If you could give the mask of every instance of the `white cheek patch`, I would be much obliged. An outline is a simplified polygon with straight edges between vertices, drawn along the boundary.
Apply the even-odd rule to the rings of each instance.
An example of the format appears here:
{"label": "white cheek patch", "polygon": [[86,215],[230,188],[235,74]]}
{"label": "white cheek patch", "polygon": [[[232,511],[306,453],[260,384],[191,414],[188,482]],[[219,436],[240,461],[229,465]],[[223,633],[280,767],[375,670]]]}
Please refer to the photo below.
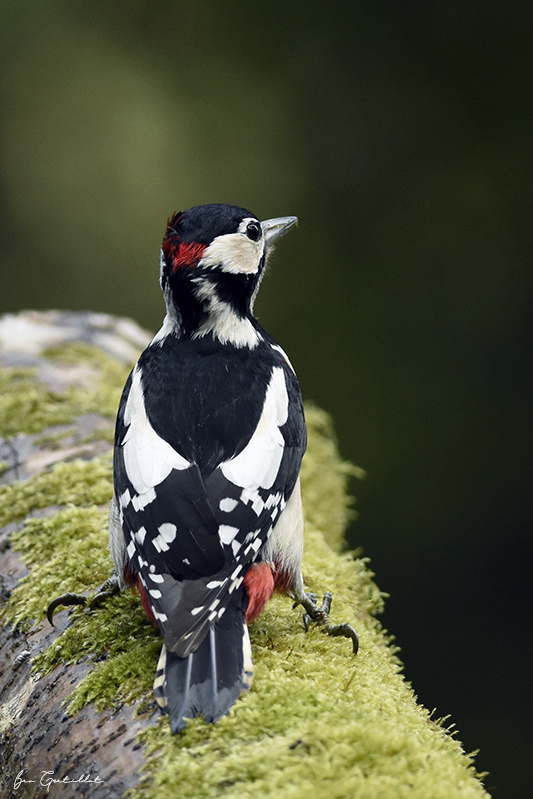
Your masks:
{"label": "white cheek patch", "polygon": [[200,267],[220,267],[224,272],[236,274],[254,274],[258,272],[265,245],[263,236],[257,241],[252,241],[244,231],[248,222],[256,220],[246,219],[241,223],[242,232],[221,235],[215,238],[211,244],[207,246],[199,263]]}

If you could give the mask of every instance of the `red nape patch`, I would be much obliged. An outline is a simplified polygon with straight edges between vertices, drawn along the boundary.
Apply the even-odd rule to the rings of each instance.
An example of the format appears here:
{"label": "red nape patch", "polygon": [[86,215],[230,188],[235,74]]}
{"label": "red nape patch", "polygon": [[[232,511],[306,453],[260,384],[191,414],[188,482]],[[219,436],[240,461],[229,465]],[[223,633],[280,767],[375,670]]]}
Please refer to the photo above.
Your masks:
{"label": "red nape patch", "polygon": [[179,242],[174,236],[174,239],[170,238],[164,240],[163,245],[163,252],[165,256],[170,262],[172,266],[172,275],[180,268],[195,265],[201,258],[206,246],[197,242]]}
{"label": "red nape patch", "polygon": [[137,588],[145,614],[150,622],[156,627],[158,627],[158,625],[152,611],[146,590],[141,581],[139,575],[133,575],[126,566],[123,571],[124,579],[134,592],[136,588]]}
{"label": "red nape patch", "polygon": [[244,585],[249,597],[249,602],[245,618],[247,624],[253,622],[264,610],[274,591],[274,578],[270,567],[266,562],[256,564],[252,564],[244,579]]}

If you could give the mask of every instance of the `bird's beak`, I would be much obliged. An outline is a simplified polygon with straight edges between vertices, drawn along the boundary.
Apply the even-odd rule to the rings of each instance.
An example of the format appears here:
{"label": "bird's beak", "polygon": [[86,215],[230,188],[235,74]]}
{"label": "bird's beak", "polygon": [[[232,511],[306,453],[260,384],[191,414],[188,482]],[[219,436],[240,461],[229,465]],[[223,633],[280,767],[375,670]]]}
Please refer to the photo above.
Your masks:
{"label": "bird's beak", "polygon": [[297,217],[293,216],[286,216],[288,217],[283,217],[266,220],[261,223],[262,228],[267,247],[269,247],[279,238],[289,231],[298,221]]}

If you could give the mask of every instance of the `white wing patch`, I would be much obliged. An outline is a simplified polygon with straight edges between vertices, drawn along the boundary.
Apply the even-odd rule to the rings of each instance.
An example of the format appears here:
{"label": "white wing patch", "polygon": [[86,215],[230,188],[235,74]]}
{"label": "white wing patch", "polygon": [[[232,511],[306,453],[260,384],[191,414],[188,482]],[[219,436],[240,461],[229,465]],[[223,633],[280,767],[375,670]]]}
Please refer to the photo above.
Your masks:
{"label": "white wing patch", "polygon": [[271,344],[271,348],[275,351],[279,352],[293,372],[295,373],[295,371],[288,357],[280,345],[276,344]]}
{"label": "white wing patch", "polygon": [[136,532],[132,534],[132,536],[136,541],[142,545],[144,542],[145,537],[147,532],[145,527],[143,526]]}
{"label": "white wing patch", "polygon": [[229,545],[233,540],[238,533],[239,532],[239,528],[233,526],[225,525],[220,525],[218,531],[219,536],[221,540],[224,544]]}
{"label": "white wing patch", "polygon": [[263,409],[259,423],[247,446],[234,458],[221,465],[221,470],[225,477],[236,485],[251,490],[260,488],[271,489],[279,470],[284,450],[284,441],[280,428],[286,423],[288,416],[288,397],[283,368],[274,366],[271,379],[267,389]]}
{"label": "white wing patch", "polygon": [[169,544],[173,542],[177,533],[177,526],[169,522],[161,524],[158,529],[159,535],[153,539],[152,543],[158,552],[169,550]]}
{"label": "white wing patch", "polygon": [[156,495],[155,488],[151,488],[142,494],[138,495],[134,495],[131,500],[132,504],[134,508],[137,512],[144,509],[146,506],[156,499]]}
{"label": "white wing patch", "polygon": [[128,429],[123,440],[123,454],[126,473],[136,492],[140,495],[148,493],[146,499],[138,498],[137,503],[143,507],[155,498],[154,486],[159,485],[170,473],[172,469],[183,470],[192,465],[176,451],[154,431],[147,418],[144,402],[140,369],[135,367],[132,377],[131,387],[124,413],[124,422]]}
{"label": "white wing patch", "polygon": [[238,504],[238,500],[228,497],[221,499],[219,504],[220,510],[224,512],[229,513],[235,509]]}

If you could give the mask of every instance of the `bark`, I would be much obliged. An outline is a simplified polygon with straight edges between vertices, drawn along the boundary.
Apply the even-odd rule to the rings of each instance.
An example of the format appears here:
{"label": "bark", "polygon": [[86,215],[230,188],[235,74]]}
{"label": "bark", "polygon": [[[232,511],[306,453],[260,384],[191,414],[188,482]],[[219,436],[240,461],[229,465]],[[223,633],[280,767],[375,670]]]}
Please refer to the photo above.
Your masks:
{"label": "bark", "polygon": [[[98,713],[91,704],[72,717],[67,716],[62,703],[91,668],[89,663],[59,666],[51,673],[40,678],[31,672],[32,658],[49,647],[69,623],[68,612],[56,616],[56,630],[43,620],[27,632],[9,623],[0,633],[0,796],[4,799],[44,796],[62,797],[95,795],[100,799],[116,799],[137,782],[144,762],[143,749],[136,741],[136,734],[150,723],[150,717],[134,718],[136,706],[119,705],[115,710]],[[90,385],[94,378],[94,368],[89,364],[66,364],[44,357],[45,348],[75,341],[94,345],[125,364],[133,362],[150,337],[132,322],[92,313],[31,312],[5,317],[0,320],[0,367],[35,369],[37,378],[45,384],[52,395],[61,395],[71,385]],[[58,462],[75,458],[90,459],[109,450],[109,442],[90,436],[112,429],[112,420],[95,412],[78,416],[70,424],[47,427],[35,433],[20,433],[0,442],[0,461],[4,462],[0,483],[5,484],[37,475]],[[0,538],[0,597],[5,602],[28,571],[20,555],[10,547],[10,534],[21,525],[13,523],[1,529]],[[53,507],[33,511],[32,515],[50,515],[58,509]],[[47,791],[49,779],[82,781],[64,785],[52,783]],[[53,438],[51,446],[46,446],[46,436],[66,436]],[[101,780],[100,784],[86,780]]]}

